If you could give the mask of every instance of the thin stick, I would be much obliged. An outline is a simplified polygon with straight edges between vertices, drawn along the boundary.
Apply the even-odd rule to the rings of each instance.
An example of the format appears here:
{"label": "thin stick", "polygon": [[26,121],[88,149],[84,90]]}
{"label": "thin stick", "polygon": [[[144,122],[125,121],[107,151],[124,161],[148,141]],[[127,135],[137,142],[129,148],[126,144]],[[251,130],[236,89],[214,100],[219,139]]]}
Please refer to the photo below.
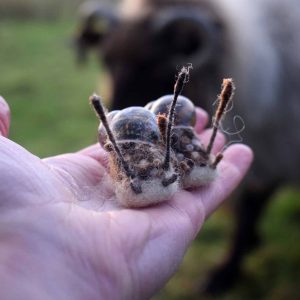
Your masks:
{"label": "thin stick", "polygon": [[89,99],[101,121],[106,131],[108,137],[113,147],[115,152],[119,158],[119,159],[124,170],[127,176],[131,178],[135,178],[131,171],[120,150],[120,149],[117,144],[114,136],[109,126],[101,99],[98,95],[94,94],[89,98]]}
{"label": "thin stick", "polygon": [[191,66],[187,66],[189,67],[183,67],[179,73],[178,76],[177,80],[174,87],[174,97],[169,110],[168,115],[167,127],[166,136],[166,153],[164,162],[163,167],[165,170],[169,170],[170,166],[171,141],[171,132],[174,125],[174,121],[175,109],[178,97],[181,93],[188,78]]}
{"label": "thin stick", "polygon": [[232,78],[227,78],[229,79],[223,79],[221,95],[220,93],[219,97],[219,101],[217,109],[214,117],[213,128],[213,132],[206,150],[207,156],[211,153],[214,142],[216,137],[220,122],[226,110],[226,108],[229,102],[232,98],[235,87]]}
{"label": "thin stick", "polygon": [[215,158],[214,162],[211,164],[211,168],[214,169],[216,169],[217,166],[223,158],[223,154],[222,153],[218,153]]}

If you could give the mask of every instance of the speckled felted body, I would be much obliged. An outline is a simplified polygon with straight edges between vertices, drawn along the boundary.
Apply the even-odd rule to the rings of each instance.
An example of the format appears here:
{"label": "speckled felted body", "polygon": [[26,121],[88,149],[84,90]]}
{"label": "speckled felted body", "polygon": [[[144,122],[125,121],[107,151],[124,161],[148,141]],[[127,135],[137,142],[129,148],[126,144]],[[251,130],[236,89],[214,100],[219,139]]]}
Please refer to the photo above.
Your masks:
{"label": "speckled felted body", "polygon": [[[135,180],[139,181],[142,192],[140,193],[135,193],[131,187],[131,180],[124,173],[121,165],[115,156],[111,156],[110,163],[109,172],[115,183],[115,190],[118,203],[123,206],[128,207],[144,207],[168,200],[179,190],[179,184],[177,180],[167,186],[163,186],[163,180],[171,176],[176,171],[173,167],[166,172],[163,168],[163,160],[165,152],[163,147],[154,147],[154,144],[143,142],[138,142],[134,140],[130,141],[119,141],[118,144],[124,157],[136,175]],[[172,166],[176,167],[176,160],[173,154],[172,157]]]}
{"label": "speckled felted body", "polygon": [[[194,128],[196,121],[196,112],[194,104],[187,98],[183,96],[179,96],[177,102],[174,125],[172,132],[171,146],[176,156],[178,164],[180,176],[180,182],[181,188],[185,189],[196,188],[208,184],[216,178],[217,174],[216,168],[214,164],[215,158],[213,155],[207,153],[206,147],[204,146],[195,132]],[[173,100],[173,95],[166,95],[146,105],[147,108],[158,116],[158,120],[161,122],[166,115]]]}
{"label": "speckled felted body", "polygon": [[178,161],[181,178],[181,185],[183,189],[196,188],[208,184],[215,179],[217,175],[217,171],[215,167],[213,167],[214,155],[209,155],[205,152],[205,148],[198,137],[194,132],[193,127],[183,126],[176,126],[173,130],[173,138],[172,147],[176,155]]}

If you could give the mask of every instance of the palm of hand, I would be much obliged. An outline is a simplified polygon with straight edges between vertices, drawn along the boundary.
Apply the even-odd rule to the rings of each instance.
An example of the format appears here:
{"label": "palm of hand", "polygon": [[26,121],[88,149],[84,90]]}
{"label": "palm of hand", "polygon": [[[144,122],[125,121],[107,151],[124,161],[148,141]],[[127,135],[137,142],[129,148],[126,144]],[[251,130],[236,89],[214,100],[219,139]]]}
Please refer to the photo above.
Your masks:
{"label": "palm of hand", "polygon": [[[200,229],[205,219],[236,186],[246,171],[251,160],[251,152],[245,146],[237,145],[229,148],[221,165],[219,178],[210,186],[191,192],[181,191],[170,201],[161,205],[144,209],[126,209],[118,207],[114,199],[113,189],[107,175],[106,155],[97,144],[77,153],[63,155],[42,160],[36,157],[18,145],[0,136],[0,180],[2,235],[9,234],[13,243],[7,248],[26,261],[33,261],[46,274],[36,275],[40,280],[50,272],[60,268],[59,273],[65,276],[71,272],[73,281],[74,292],[78,289],[89,294],[89,299],[97,298],[114,299],[142,299],[150,296],[165,283],[176,270],[188,246]],[[199,112],[198,131],[202,132],[206,121],[205,114]],[[220,135],[215,151],[222,147],[223,141]],[[22,271],[32,277],[32,270],[28,270],[25,264]],[[208,134],[205,130],[203,136],[204,140]],[[66,284],[59,280],[58,286]],[[64,299],[75,299],[66,295]]]}

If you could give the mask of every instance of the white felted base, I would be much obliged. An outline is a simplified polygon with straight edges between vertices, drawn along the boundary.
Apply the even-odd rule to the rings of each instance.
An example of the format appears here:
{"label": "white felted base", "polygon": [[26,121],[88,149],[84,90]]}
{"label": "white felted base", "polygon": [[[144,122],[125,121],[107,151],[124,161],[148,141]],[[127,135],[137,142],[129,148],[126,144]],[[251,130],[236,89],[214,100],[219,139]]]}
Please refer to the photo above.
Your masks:
{"label": "white felted base", "polygon": [[181,181],[182,183],[182,187],[185,189],[193,188],[197,188],[201,186],[206,185],[213,181],[217,176],[217,170],[209,167],[194,167],[192,171],[187,175],[183,177]]}
{"label": "white felted base", "polygon": [[152,205],[169,200],[178,190],[179,188],[178,182],[176,181],[165,188],[161,183],[161,179],[156,178],[149,180],[145,181],[141,181],[142,193],[138,194],[132,191],[128,180],[116,184],[116,195],[118,203],[124,207],[140,208]]}

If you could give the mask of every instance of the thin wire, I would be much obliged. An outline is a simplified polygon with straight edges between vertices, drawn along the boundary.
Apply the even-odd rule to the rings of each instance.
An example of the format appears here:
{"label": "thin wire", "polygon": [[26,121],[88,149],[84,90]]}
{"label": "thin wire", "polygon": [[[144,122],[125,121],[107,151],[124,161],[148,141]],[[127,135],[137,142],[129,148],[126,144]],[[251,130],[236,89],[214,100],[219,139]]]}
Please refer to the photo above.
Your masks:
{"label": "thin wire", "polygon": [[[222,154],[230,145],[231,145],[235,143],[239,143],[243,141],[243,138],[241,134],[245,129],[246,127],[245,123],[242,117],[238,115],[237,115],[233,117],[233,125],[235,129],[234,131],[229,131],[228,129],[226,130],[224,129],[222,124],[220,124],[220,131],[225,134],[225,135],[230,137],[235,136],[237,136],[237,139],[232,140],[225,144],[225,145],[221,151]],[[239,128],[237,122],[241,122],[241,126]]]}

